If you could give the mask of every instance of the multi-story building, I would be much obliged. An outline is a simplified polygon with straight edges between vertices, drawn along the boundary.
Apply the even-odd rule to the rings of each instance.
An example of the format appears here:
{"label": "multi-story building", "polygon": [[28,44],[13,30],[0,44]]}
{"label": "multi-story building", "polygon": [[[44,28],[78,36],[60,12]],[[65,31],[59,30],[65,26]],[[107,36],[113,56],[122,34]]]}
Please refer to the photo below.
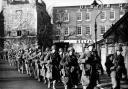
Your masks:
{"label": "multi-story building", "polygon": [[[123,7],[127,4],[125,3],[117,3],[117,1],[114,5],[114,3],[103,3],[103,6],[102,4],[98,5],[100,6],[94,7],[92,5],[84,3],[87,5],[68,6],[57,6],[53,8],[53,17],[54,29],[55,35],[54,40],[55,44],[57,42],[67,42],[73,45],[76,51],[78,52],[82,52],[82,50],[85,45],[95,43],[95,28],[94,24],[96,19],[97,27],[97,41],[101,41],[99,40],[103,39],[103,35],[112,25],[113,24],[119,20],[125,13],[125,9]],[[102,14],[99,14],[100,13]]]}
{"label": "multi-story building", "polygon": [[36,4],[34,3],[30,3],[29,0],[5,0],[3,1],[4,5],[3,3],[4,12],[3,10],[4,16],[4,30],[5,36],[4,38],[6,39],[5,44],[6,47],[4,48],[7,48],[11,46],[16,48],[17,47],[22,46],[26,47],[32,44],[35,44],[36,43],[37,27],[37,19]]}

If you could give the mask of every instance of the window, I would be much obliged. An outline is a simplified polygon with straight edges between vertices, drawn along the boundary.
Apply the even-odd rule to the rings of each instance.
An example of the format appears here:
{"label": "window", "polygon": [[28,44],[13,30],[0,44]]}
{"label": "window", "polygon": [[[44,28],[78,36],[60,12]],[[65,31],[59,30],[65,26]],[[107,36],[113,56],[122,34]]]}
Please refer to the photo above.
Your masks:
{"label": "window", "polygon": [[22,34],[23,33],[19,30],[18,32],[17,30],[17,36],[21,36]]}
{"label": "window", "polygon": [[90,25],[87,25],[86,28],[86,34],[90,35],[89,34],[91,33],[91,29]]}
{"label": "window", "polygon": [[69,33],[69,27],[66,27],[65,30],[65,35],[68,35]]}
{"label": "window", "polygon": [[59,28],[56,32],[56,36],[60,36],[60,31]]}
{"label": "window", "polygon": [[82,26],[77,26],[77,35],[82,35]]}
{"label": "window", "polygon": [[103,10],[100,16],[101,20],[105,20],[106,18],[106,12],[104,11]]}
{"label": "window", "polygon": [[105,32],[105,26],[101,25],[100,27],[101,31],[102,36]]}
{"label": "window", "polygon": [[56,21],[61,21],[61,15],[58,13],[56,13],[55,17]]}
{"label": "window", "polygon": [[112,10],[110,12],[110,20],[114,20],[115,18],[115,12],[116,11]]}
{"label": "window", "polygon": [[81,21],[82,19],[82,12],[77,12],[77,16],[76,14],[77,18],[77,21]]}
{"label": "window", "polygon": [[22,18],[22,10],[16,10],[16,19],[21,20]]}
{"label": "window", "polygon": [[11,31],[7,31],[7,36],[11,36]]}
{"label": "window", "polygon": [[87,21],[91,20],[91,13],[90,12],[86,12],[85,15],[85,20]]}
{"label": "window", "polygon": [[69,13],[65,13],[64,16],[63,21],[66,21],[64,22],[69,21]]}

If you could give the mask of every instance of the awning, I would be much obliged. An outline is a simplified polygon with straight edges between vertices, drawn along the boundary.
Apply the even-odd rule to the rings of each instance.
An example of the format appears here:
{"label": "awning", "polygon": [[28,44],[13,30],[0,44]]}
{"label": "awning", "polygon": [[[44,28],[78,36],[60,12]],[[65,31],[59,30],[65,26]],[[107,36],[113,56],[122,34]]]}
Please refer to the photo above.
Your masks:
{"label": "awning", "polygon": [[113,43],[114,42],[128,42],[128,11],[124,16],[113,25],[112,26],[103,36],[103,38],[108,40],[108,41]]}

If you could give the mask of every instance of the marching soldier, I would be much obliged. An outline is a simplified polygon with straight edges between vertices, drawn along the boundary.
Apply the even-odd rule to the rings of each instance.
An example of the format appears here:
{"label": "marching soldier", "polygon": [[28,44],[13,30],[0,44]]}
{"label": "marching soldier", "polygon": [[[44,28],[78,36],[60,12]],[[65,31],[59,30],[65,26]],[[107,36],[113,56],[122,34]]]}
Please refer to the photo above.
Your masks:
{"label": "marching soldier", "polygon": [[99,60],[96,54],[98,52],[93,48],[95,47],[90,46],[89,49],[90,50],[86,53],[82,53],[84,54],[80,57],[79,62],[80,63],[82,63],[82,69],[81,67],[82,71],[82,77],[81,78],[83,86],[84,89],[94,89],[96,87],[98,79],[97,76],[98,78],[98,73],[97,66],[99,61],[97,60]]}
{"label": "marching soldier", "polygon": [[73,86],[74,84],[76,89],[79,81],[78,76],[79,67],[78,64],[77,60],[78,62],[77,58],[74,53],[75,53],[74,47],[73,49],[71,46],[68,50],[68,55],[65,56],[64,59],[62,59],[60,63],[61,67],[62,75],[62,81],[64,84],[65,89],[71,89]]}
{"label": "marching soldier", "polygon": [[61,58],[61,61],[65,56],[66,54],[62,48],[59,48],[59,54]]}
{"label": "marching soldier", "polygon": [[47,75],[46,76],[48,80],[48,88],[50,88],[51,84],[50,82],[54,83],[53,84],[53,89],[55,89],[55,85],[56,83],[60,78],[59,68],[60,60],[60,56],[58,52],[57,53],[57,49],[55,45],[54,44],[51,48],[52,50],[50,54],[49,54],[45,60],[47,60],[47,66],[46,64],[47,68]]}
{"label": "marching soldier", "polygon": [[122,73],[125,66],[124,65],[124,58],[121,53],[122,53],[123,50],[121,46],[119,46],[118,48],[117,46],[116,53],[115,54],[110,56],[109,58],[110,58],[108,62],[107,60],[105,64],[107,68],[111,68],[108,70],[110,70],[110,74],[112,83],[112,89],[120,89],[120,80],[122,77]]}
{"label": "marching soldier", "polygon": [[23,58],[24,50],[22,48],[21,53],[19,59],[19,65],[21,73],[23,73],[24,69],[24,62],[25,62]]}
{"label": "marching soldier", "polygon": [[47,80],[46,75],[47,70],[46,66],[47,60],[44,59],[47,59],[48,54],[49,56],[50,50],[48,47],[45,49],[45,52],[43,52],[41,58],[40,57],[41,62],[42,70],[41,72],[44,80],[44,84],[46,84]]}
{"label": "marching soldier", "polygon": [[89,64],[85,63],[87,59],[88,55],[87,54],[89,51],[84,50],[84,54],[83,52],[78,61],[80,68],[82,72],[81,77],[81,81],[83,88],[84,89],[86,89],[87,85],[88,87],[89,82],[89,78],[91,71],[91,66]]}

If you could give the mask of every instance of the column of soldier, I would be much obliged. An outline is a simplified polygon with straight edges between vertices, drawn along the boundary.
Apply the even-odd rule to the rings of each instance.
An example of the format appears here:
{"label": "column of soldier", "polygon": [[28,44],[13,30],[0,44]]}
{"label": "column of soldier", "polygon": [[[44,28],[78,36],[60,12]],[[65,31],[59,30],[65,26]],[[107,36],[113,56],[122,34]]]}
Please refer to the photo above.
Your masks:
{"label": "column of soldier", "polygon": [[[39,81],[43,81],[45,85],[46,83],[49,89],[50,88],[56,89],[56,83],[63,83],[65,89],[70,89],[74,87],[77,88],[78,85],[82,83],[83,89],[94,89],[96,86],[97,88],[100,87],[101,89],[101,86],[97,86],[101,83],[100,80],[100,74],[103,74],[103,69],[101,64],[101,60],[99,56],[98,57],[98,52],[93,48],[94,49],[89,49],[88,47],[88,51],[85,51],[80,57],[79,55],[75,53],[75,51],[73,47],[69,47],[67,51],[64,51],[63,48],[59,48],[59,51],[55,45],[54,45],[50,48],[46,48],[45,52],[41,53],[41,51],[42,50],[29,48],[25,50],[22,49],[17,52],[18,51],[12,50],[10,51],[9,56],[9,61],[10,65],[15,65],[17,68],[19,72],[24,73],[24,70],[29,76],[33,77]],[[115,89],[117,88],[112,88]]]}

